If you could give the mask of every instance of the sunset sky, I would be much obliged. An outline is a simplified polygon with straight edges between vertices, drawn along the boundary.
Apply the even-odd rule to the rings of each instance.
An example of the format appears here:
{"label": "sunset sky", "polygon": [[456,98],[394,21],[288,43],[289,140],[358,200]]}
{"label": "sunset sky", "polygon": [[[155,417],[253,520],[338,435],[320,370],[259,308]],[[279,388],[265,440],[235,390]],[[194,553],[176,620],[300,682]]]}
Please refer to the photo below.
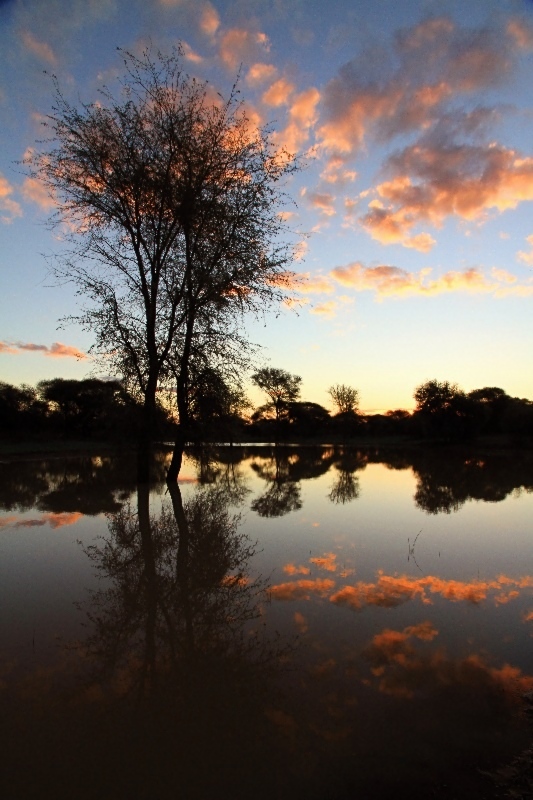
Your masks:
{"label": "sunset sky", "polygon": [[91,334],[70,324],[59,329],[60,319],[80,309],[72,286],[52,286],[47,261],[61,245],[44,224],[54,207],[45,192],[17,163],[43,136],[41,122],[52,106],[52,72],[70,101],[94,101],[102,84],[111,85],[124,66],[117,46],[138,54],[149,44],[166,52],[181,41],[186,71],[226,94],[240,71],[240,92],[253,121],[272,124],[275,141],[305,156],[307,167],[287,182],[287,219],[300,243],[294,269],[305,276],[299,309],[275,309],[263,320],[248,320],[249,339],[263,346],[263,362],[302,376],[303,398],[329,406],[326,390],[332,383],[347,383],[359,389],[363,411],[413,407],[413,388],[431,378],[456,382],[465,390],[498,385],[514,396],[533,398],[533,1],[517,0],[155,0],[0,0],[0,379],[17,384],[52,377],[86,377],[94,368],[85,354],[92,342]]}

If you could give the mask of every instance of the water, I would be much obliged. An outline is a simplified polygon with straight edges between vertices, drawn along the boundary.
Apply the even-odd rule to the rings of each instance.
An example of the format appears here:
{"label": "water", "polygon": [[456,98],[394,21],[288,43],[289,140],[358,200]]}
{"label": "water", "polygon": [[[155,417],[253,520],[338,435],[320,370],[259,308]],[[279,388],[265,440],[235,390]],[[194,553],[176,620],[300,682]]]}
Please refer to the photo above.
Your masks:
{"label": "water", "polygon": [[152,487],[135,487],[134,459],[103,456],[33,460],[0,464],[0,665],[2,797],[14,798],[281,798],[496,797],[493,782],[483,774],[506,764],[530,742],[522,695],[533,690],[533,586],[532,553],[533,453],[473,453],[466,451],[359,451],[342,448],[275,448],[255,446],[219,449],[187,457],[178,489],[169,494],[163,481],[166,454],[157,457]]}

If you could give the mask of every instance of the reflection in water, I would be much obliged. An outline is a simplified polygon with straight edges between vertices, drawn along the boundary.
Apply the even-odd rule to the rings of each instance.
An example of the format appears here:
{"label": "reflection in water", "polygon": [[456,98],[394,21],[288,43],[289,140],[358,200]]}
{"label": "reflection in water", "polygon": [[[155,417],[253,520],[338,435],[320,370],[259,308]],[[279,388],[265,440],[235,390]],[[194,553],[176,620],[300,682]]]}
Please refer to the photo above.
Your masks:
{"label": "reflection in water", "polygon": [[152,691],[158,680],[173,680],[192,664],[208,663],[211,658],[233,660],[252,654],[254,639],[243,631],[244,624],[259,616],[259,603],[263,595],[261,583],[249,580],[245,569],[255,550],[245,535],[238,532],[238,517],[228,514],[226,493],[218,487],[200,489],[184,505],[179,486],[169,486],[172,504],[164,504],[158,516],[149,515],[148,486],[139,486],[136,512],[128,505],[109,519],[109,536],[102,545],[88,547],[88,554],[110,586],[94,594],[90,616],[95,629],[86,646],[99,657],[105,672],[120,670],[123,685],[140,697]]}
{"label": "reflection in water", "polygon": [[[85,524],[84,514],[107,512],[101,537],[83,547],[100,580],[87,601],[76,598],[87,626],[86,637],[60,652],[54,664],[40,664],[38,647],[26,672],[10,658],[0,664],[1,729],[8,798],[146,799],[264,798],[282,800],[351,800],[355,798],[491,798],[490,785],[478,772],[506,761],[523,746],[523,730],[517,712],[520,693],[533,689],[533,665],[527,649],[533,624],[533,577],[509,563],[481,573],[463,565],[469,533],[459,525],[446,565],[429,554],[439,523],[451,536],[456,517],[428,520],[417,546],[427,546],[428,575],[405,563],[405,539],[420,529],[421,512],[450,511],[471,499],[501,500],[519,487],[531,488],[530,458],[523,454],[510,466],[508,454],[474,457],[452,452],[447,466],[441,453],[356,451],[345,448],[262,448],[257,446],[198,451],[187,463],[187,487],[134,487],[126,461],[80,459],[78,474],[73,460],[43,461],[6,471],[6,493],[1,499],[1,543],[16,543],[18,537],[75,539]],[[398,485],[396,470],[412,470],[418,486],[411,518],[378,500],[369,510],[367,499],[376,484],[381,492]],[[302,483],[313,479],[313,514],[306,516]],[[252,576],[261,573],[271,575],[269,587]],[[254,529],[268,533],[254,546]]]}

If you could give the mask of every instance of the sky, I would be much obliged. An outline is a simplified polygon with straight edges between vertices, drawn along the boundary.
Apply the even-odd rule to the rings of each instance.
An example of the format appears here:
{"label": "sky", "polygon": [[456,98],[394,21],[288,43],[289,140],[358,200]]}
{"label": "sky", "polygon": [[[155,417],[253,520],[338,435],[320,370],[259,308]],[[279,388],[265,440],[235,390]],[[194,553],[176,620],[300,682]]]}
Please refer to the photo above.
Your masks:
{"label": "sky", "polygon": [[[302,376],[302,398],[330,407],[327,388],[340,382],[359,389],[362,411],[412,408],[414,387],[430,379],[452,381],[466,390],[497,385],[512,395],[533,399],[533,315],[533,80],[533,4],[532,0],[163,0],[0,0],[0,380],[19,385],[53,377],[84,378],[95,371],[87,352],[93,341],[90,331],[60,321],[80,310],[81,301],[72,285],[56,285],[48,268],[61,243],[46,223],[54,203],[19,162],[44,138],[42,123],[52,108],[52,73],[70,102],[91,102],[124,71],[119,47],[139,55],[148,44],[165,52],[181,42],[184,70],[227,95],[236,78],[249,116],[255,123],[270,125],[274,142],[301,156],[306,167],[287,180],[284,213],[297,242],[294,270],[303,276],[297,305],[271,309],[263,318],[246,320],[246,335],[262,348],[259,361]],[[254,403],[263,402],[256,388],[249,392]]]}

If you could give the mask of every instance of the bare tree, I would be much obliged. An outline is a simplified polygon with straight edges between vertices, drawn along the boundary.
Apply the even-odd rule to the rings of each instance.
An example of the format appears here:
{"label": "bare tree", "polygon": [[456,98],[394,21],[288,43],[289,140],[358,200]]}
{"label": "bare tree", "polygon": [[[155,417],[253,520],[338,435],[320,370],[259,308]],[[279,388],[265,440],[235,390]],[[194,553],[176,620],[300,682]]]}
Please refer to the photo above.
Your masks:
{"label": "bare tree", "polygon": [[176,380],[180,421],[187,417],[186,396],[189,363],[199,332],[220,316],[230,318],[278,299],[291,280],[286,270],[292,256],[277,209],[284,199],[280,181],[297,166],[293,158],[275,151],[268,130],[255,130],[246,117],[235,86],[227,100],[210,98],[205,85],[182,73],[180,50],[153,58],[149,49],[140,59],[124,52],[125,70],[118,98],[106,87],[98,103],[70,105],[55,80],[55,103],[46,123],[50,135],[46,147],[29,160],[30,173],[45,183],[58,205],[50,224],[60,226],[71,248],[53,263],[53,273],[61,280],[73,281],[85,302],[81,315],[73,318],[95,334],[94,355],[106,357],[106,370],[112,364],[142,396],[144,409],[142,453],[148,451],[159,381],[168,374],[171,353]]}
{"label": "bare tree", "polygon": [[337,408],[339,413],[356,413],[358,409],[359,399],[359,391],[347,385],[341,384],[331,386],[327,391]]}

